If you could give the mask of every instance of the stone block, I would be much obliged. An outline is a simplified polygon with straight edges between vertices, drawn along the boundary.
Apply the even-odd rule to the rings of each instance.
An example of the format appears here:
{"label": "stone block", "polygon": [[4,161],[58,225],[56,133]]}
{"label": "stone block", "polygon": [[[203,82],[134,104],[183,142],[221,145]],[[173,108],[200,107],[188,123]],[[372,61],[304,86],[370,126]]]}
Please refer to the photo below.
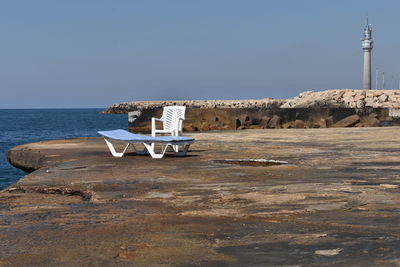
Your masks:
{"label": "stone block", "polygon": [[142,115],[142,111],[139,109],[134,111],[128,112],[128,123],[132,123],[133,124],[137,119],[138,118]]}
{"label": "stone block", "polygon": [[326,120],[324,118],[321,118],[315,123],[319,125],[318,129],[319,128],[326,128],[328,127],[327,124]]}
{"label": "stone block", "polygon": [[270,121],[270,117],[266,116],[264,116],[261,118],[260,125],[262,128],[268,128],[268,122]]}
{"label": "stone block", "polygon": [[355,114],[347,117],[337,122],[332,126],[335,127],[351,127],[355,125],[359,122],[360,122],[360,118],[359,116]]}
{"label": "stone block", "polygon": [[365,106],[365,102],[362,100],[357,100],[356,103],[356,108],[364,108]]}
{"label": "stone block", "polygon": [[281,119],[278,115],[274,115],[270,120],[268,123],[268,128],[280,128]]}
{"label": "stone block", "polygon": [[250,116],[247,114],[243,114],[239,116],[239,118],[241,125],[250,125],[251,121]]}
{"label": "stone block", "polygon": [[242,125],[239,118],[235,117],[233,117],[232,120],[232,125],[234,129],[237,129]]}
{"label": "stone block", "polygon": [[333,120],[333,116],[330,116],[325,119],[325,123],[327,128],[332,127],[333,123],[334,124]]}
{"label": "stone block", "polygon": [[375,90],[373,93],[373,95],[377,97],[381,96],[384,92],[381,90]]}
{"label": "stone block", "polygon": [[352,97],[356,95],[356,92],[352,91],[347,91],[349,92],[345,92],[344,97]]}
{"label": "stone block", "polygon": [[361,94],[359,94],[354,97],[354,101],[364,100],[365,99],[365,95]]}
{"label": "stone block", "polygon": [[383,103],[387,101],[388,100],[388,96],[389,95],[383,94],[378,97],[378,101],[379,103]]}
{"label": "stone block", "polygon": [[364,101],[365,101],[365,107],[372,107],[374,103],[374,98],[370,97],[366,97]]}
{"label": "stone block", "polygon": [[305,124],[303,120],[296,119],[298,120],[295,120],[294,124],[294,128],[304,128],[305,126]]}
{"label": "stone block", "polygon": [[353,102],[348,103],[348,108],[356,108],[356,102],[352,101]]}

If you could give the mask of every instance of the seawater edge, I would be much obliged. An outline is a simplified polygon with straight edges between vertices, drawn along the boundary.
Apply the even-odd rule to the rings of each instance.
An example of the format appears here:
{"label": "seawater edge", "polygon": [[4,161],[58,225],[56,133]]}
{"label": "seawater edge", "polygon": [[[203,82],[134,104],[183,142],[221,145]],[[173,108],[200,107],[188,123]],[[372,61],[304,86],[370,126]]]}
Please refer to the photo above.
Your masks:
{"label": "seawater edge", "polygon": [[87,109],[0,109],[0,189],[12,184],[27,174],[9,165],[6,158],[8,150],[18,145],[23,144],[48,140],[81,137],[96,136],[98,130],[121,128],[127,128],[127,115],[111,115],[111,116],[99,114],[102,109],[95,109],[89,108]]}

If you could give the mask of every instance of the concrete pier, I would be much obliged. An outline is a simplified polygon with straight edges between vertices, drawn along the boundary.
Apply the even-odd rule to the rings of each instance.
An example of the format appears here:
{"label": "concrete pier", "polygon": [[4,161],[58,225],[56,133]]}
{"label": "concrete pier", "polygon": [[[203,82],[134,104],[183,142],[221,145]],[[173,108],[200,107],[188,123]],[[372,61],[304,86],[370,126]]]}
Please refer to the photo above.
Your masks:
{"label": "concrete pier", "polygon": [[[380,128],[342,128],[255,130],[191,133],[196,140],[187,157],[179,158],[168,156],[160,160],[131,154],[121,158],[113,158],[100,138],[88,138],[42,142],[15,147],[9,153],[9,161],[16,166],[33,172],[0,193],[0,265],[9,266],[263,266],[394,266],[400,265],[400,187],[400,139],[398,127]],[[289,162],[279,165],[245,163],[245,159],[267,159]]]}

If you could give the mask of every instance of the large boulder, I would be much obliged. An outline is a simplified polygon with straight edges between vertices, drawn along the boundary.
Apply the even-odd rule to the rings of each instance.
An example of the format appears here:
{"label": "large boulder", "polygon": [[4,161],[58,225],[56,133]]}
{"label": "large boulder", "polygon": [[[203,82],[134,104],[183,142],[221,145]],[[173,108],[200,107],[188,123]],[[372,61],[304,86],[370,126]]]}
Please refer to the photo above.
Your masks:
{"label": "large boulder", "polygon": [[271,118],[267,116],[262,116],[262,117],[259,124],[260,126],[260,128],[268,128],[268,124]]}
{"label": "large boulder", "polygon": [[360,120],[361,121],[354,126],[356,127],[375,127],[379,126],[380,121],[377,119],[377,115],[376,113],[372,113],[367,116],[362,117]]}
{"label": "large boulder", "polygon": [[302,120],[296,119],[298,120],[295,120],[294,124],[294,128],[305,128],[305,124],[303,120]]}
{"label": "large boulder", "polygon": [[360,123],[360,118],[359,116],[355,114],[347,117],[341,120],[340,120],[334,124],[333,125],[332,127],[351,127],[355,126],[359,121]]}
{"label": "large boulder", "polygon": [[239,118],[241,125],[245,126],[249,126],[251,123],[251,119],[249,115],[247,114],[241,114],[239,117]]}
{"label": "large boulder", "polygon": [[268,123],[268,128],[280,128],[281,119],[278,115],[274,115],[270,120]]}

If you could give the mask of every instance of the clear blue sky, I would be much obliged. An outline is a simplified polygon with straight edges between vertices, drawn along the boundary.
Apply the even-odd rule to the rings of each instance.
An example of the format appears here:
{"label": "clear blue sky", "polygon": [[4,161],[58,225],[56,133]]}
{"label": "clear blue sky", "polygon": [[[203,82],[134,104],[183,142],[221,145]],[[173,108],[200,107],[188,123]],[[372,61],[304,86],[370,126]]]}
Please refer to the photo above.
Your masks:
{"label": "clear blue sky", "polygon": [[360,40],[367,13],[372,25],[375,44],[373,51],[373,71],[377,67],[385,71],[388,85],[393,75],[397,84],[400,77],[398,50],[400,46],[399,19],[400,1],[344,0],[327,1],[321,0],[145,0],[25,0],[5,0],[0,2],[0,47],[1,51],[0,72],[0,108],[83,107],[104,107],[120,101],[175,99],[199,99],[286,98],[293,97],[302,91],[338,88],[360,88],[362,84],[362,52]]}

